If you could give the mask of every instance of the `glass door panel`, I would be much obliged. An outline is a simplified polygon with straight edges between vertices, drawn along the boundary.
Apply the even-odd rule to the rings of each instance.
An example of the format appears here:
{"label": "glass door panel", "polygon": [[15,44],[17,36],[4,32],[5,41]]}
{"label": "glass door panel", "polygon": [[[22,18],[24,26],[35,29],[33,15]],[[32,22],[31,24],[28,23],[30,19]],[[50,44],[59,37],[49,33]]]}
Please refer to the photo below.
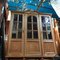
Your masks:
{"label": "glass door panel", "polygon": [[52,39],[51,26],[50,17],[48,16],[41,16],[41,18],[42,30],[43,36],[43,40],[51,40]]}
{"label": "glass door panel", "polygon": [[26,22],[25,27],[26,25],[25,29],[26,27],[26,31],[25,35],[26,33],[25,42],[25,55],[27,56],[31,56],[31,57],[35,55],[35,56],[39,55],[40,57],[40,44],[39,39],[38,35],[39,37],[38,30],[38,16],[37,15],[33,16],[31,15],[27,15],[26,18]]}
{"label": "glass door panel", "polygon": [[17,14],[13,14],[12,25],[12,27],[11,32],[12,30],[11,34],[10,47],[9,46],[10,51],[8,52],[11,52],[11,56],[18,56],[18,57],[23,55],[23,52],[24,48],[23,47],[24,43],[23,45],[24,38],[23,31],[21,30],[25,29],[23,27],[23,15],[19,14],[15,13]]}
{"label": "glass door panel", "polygon": [[14,14],[13,24],[12,31],[12,39],[19,39],[20,38],[21,40],[22,36],[22,15]]}
{"label": "glass door panel", "polygon": [[37,22],[37,18],[34,16],[30,16],[28,17],[27,18],[27,38],[30,39],[38,39],[38,29]]}
{"label": "glass door panel", "polygon": [[51,18],[51,16],[47,15],[42,15],[40,16],[41,18],[40,24],[41,28],[41,33],[42,45],[43,52],[43,56],[54,56],[55,52],[55,49],[53,35],[54,37],[53,32],[53,27],[52,29],[53,26]]}

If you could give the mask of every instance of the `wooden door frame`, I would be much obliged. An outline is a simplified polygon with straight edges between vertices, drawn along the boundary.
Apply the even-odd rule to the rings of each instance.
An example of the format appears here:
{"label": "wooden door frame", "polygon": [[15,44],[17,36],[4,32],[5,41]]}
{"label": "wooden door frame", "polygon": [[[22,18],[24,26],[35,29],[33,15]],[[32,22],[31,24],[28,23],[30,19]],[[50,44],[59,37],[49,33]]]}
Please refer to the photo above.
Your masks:
{"label": "wooden door frame", "polygon": [[[38,41],[39,42],[39,45],[40,46],[39,49],[40,49],[40,56],[41,56],[41,41],[40,41],[40,34],[39,34],[39,18],[38,18],[39,17],[38,14],[36,14],[34,15],[34,14],[25,14],[25,46],[26,46],[26,43],[27,43],[27,34],[26,33],[27,33],[27,18],[28,16],[36,16],[37,17]],[[30,39],[28,42],[30,41],[30,42],[34,42]],[[25,54],[26,54],[27,52],[26,52],[26,47],[25,47]],[[34,41],[37,41],[37,40],[34,40]],[[25,56],[27,56],[25,55]],[[31,41],[30,40],[31,40]],[[29,56],[30,57],[30,56]],[[32,57],[33,57],[33,56]]]}
{"label": "wooden door frame", "polygon": [[[55,51],[54,52],[56,55],[56,47],[54,37],[54,33],[53,29],[54,23],[52,19],[51,15],[39,15],[40,19],[40,23],[41,33],[41,39],[42,43],[41,41],[42,45],[42,54],[44,57],[44,51],[43,42],[52,43],[53,43]],[[42,19],[41,21],[41,16],[49,16],[50,18],[50,24],[52,36],[52,40],[48,40],[47,42],[47,40],[43,40],[42,27],[42,22],[41,24]],[[51,53],[52,53],[52,52],[51,51]]]}
{"label": "wooden door frame", "polygon": [[[11,45],[10,47],[11,43],[12,42],[17,42],[21,41],[22,43],[22,53],[24,57],[24,51],[23,53],[24,49],[24,15],[25,14],[20,13],[12,12],[11,17],[9,28],[9,32],[8,36],[9,34],[8,43],[8,52],[7,56],[11,55],[10,54],[10,49]],[[20,14],[21,15],[22,14],[23,18],[22,16],[22,39],[21,40],[19,39],[12,39],[12,28],[13,24],[14,14]]]}

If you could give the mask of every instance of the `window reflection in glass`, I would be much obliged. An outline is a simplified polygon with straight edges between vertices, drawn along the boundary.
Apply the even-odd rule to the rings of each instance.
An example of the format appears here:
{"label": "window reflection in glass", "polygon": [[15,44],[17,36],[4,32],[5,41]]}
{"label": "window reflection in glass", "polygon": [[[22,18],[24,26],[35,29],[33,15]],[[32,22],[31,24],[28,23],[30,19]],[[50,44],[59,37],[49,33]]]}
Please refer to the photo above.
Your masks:
{"label": "window reflection in glass", "polygon": [[49,16],[43,16],[41,17],[42,21],[42,25],[43,35],[43,39],[52,39],[51,28],[50,24],[50,20]]}
{"label": "window reflection in glass", "polygon": [[45,17],[45,23],[49,25],[50,25],[50,18],[49,17]]}
{"label": "window reflection in glass", "polygon": [[42,16],[42,27],[46,27],[47,26],[45,25],[50,26],[50,18],[46,16]]}
{"label": "window reflection in glass", "polygon": [[42,18],[42,28],[45,32],[46,30],[46,25],[45,21],[44,16],[40,17]]}
{"label": "window reflection in glass", "polygon": [[47,26],[47,30],[51,30],[50,26]]}

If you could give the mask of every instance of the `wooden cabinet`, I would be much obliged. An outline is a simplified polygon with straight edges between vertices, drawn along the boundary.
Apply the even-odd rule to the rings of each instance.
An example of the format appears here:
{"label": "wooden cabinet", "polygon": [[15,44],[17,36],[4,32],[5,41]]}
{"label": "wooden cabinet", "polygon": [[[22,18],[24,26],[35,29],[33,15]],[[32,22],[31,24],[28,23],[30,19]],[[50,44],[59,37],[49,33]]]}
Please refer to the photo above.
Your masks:
{"label": "wooden cabinet", "polygon": [[28,13],[18,13],[12,12],[12,14],[10,24],[9,36],[8,49],[8,56],[11,57],[35,57],[48,56],[52,56],[50,55],[54,56],[56,52],[55,45],[54,41],[53,28],[52,20],[50,15],[41,15],[37,13],[36,14]]}

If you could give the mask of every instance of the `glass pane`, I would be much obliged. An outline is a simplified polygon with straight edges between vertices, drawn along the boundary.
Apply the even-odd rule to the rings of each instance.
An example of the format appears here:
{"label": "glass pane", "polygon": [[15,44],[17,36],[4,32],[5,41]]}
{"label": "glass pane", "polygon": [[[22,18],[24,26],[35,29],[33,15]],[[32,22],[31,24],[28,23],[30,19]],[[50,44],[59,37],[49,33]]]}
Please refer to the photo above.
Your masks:
{"label": "glass pane", "polygon": [[32,38],[32,31],[28,31],[27,34],[27,38]]}
{"label": "glass pane", "polygon": [[43,16],[41,17],[42,21],[42,26],[43,30],[46,30],[46,26],[48,26],[48,29],[50,29],[49,25],[50,27],[50,20],[49,16]]}
{"label": "glass pane", "polygon": [[33,30],[37,30],[37,23],[35,24],[33,24]]}
{"label": "glass pane", "polygon": [[46,25],[45,21],[44,16],[40,17],[42,18],[42,28],[45,32],[46,30]]}
{"label": "glass pane", "polygon": [[38,37],[38,31],[33,31],[33,35],[34,39],[37,39]]}
{"label": "glass pane", "polygon": [[42,16],[41,19],[42,19],[42,23],[45,23],[45,16]]}
{"label": "glass pane", "polygon": [[47,26],[50,26],[50,19],[47,15],[45,18],[45,22]]}
{"label": "glass pane", "polygon": [[46,27],[43,27],[43,31],[46,31]]}
{"label": "glass pane", "polygon": [[50,26],[47,26],[47,30],[51,30]]}
{"label": "glass pane", "polygon": [[34,15],[33,18],[33,22],[37,22],[37,19]]}
{"label": "glass pane", "polygon": [[16,33],[12,33],[12,38],[16,38]]}
{"label": "glass pane", "polygon": [[22,38],[22,32],[20,30],[18,33],[18,38]]}
{"label": "glass pane", "polygon": [[27,19],[27,22],[32,22],[31,17],[30,15]]}
{"label": "glass pane", "polygon": [[50,26],[50,21],[49,17],[46,17],[45,19],[47,27],[48,26]]}
{"label": "glass pane", "polygon": [[18,26],[18,30],[21,30],[22,28],[22,23],[19,23]]}
{"label": "glass pane", "polygon": [[22,21],[22,15],[19,15],[19,21]]}
{"label": "glass pane", "polygon": [[14,14],[14,21],[18,21],[17,20],[18,15],[16,14]]}
{"label": "glass pane", "polygon": [[28,30],[32,30],[32,24],[31,23],[27,23],[27,28]]}
{"label": "glass pane", "polygon": [[48,32],[48,39],[52,39],[52,35],[51,32]]}
{"label": "glass pane", "polygon": [[17,22],[13,22],[13,31],[16,31],[17,29]]}
{"label": "glass pane", "polygon": [[43,39],[47,39],[47,33],[45,32],[43,32]]}

